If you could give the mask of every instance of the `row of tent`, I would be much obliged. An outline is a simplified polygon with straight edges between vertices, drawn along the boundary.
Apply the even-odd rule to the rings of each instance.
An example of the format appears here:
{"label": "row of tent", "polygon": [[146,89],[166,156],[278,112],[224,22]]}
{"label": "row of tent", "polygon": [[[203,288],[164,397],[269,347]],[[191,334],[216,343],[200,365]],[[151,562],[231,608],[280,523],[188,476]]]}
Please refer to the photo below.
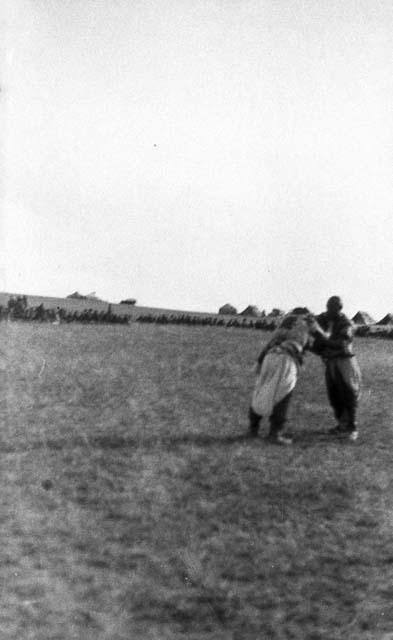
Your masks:
{"label": "row of tent", "polygon": [[357,325],[375,325],[382,326],[393,325],[393,313],[389,313],[385,315],[382,319],[377,322],[366,312],[358,311],[351,320]]}
{"label": "row of tent", "polygon": [[[238,314],[237,309],[233,306],[229,304],[226,304],[219,308],[219,315],[237,315],[251,317],[278,317],[285,314],[284,312],[278,309],[274,309],[267,315],[264,311],[260,311],[257,306],[251,305],[247,306],[243,311]],[[377,322],[366,312],[362,311],[358,311],[352,319],[353,323],[360,326],[369,325],[369,326],[373,325],[384,326],[393,325],[393,314],[391,313],[386,314],[381,320]]]}
{"label": "row of tent", "polygon": [[242,312],[238,313],[237,308],[228,303],[219,308],[218,313],[220,315],[237,315],[257,318],[264,317],[279,317],[285,315],[285,312],[279,309],[274,309],[268,314],[264,311],[260,311],[257,306],[253,305],[247,306]]}

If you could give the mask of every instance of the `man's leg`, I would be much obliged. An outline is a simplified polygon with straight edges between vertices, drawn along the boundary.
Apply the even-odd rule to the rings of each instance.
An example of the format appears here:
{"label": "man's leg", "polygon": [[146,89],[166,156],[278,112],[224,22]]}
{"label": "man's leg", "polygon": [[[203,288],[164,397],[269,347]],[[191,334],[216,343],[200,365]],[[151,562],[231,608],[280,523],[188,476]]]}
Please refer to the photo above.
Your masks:
{"label": "man's leg", "polygon": [[328,363],[325,375],[326,386],[329,402],[332,408],[337,422],[336,426],[330,429],[330,433],[335,434],[346,430],[346,424],[347,418],[345,414],[345,403],[343,399],[341,380],[337,380],[337,372],[334,372],[330,369],[334,366],[332,363]]}
{"label": "man's leg", "polygon": [[270,426],[269,439],[284,444],[289,444],[293,441],[289,438],[282,435],[284,430],[291,397],[293,392],[290,392],[279,402],[276,404],[270,417]]}
{"label": "man's leg", "polygon": [[250,407],[249,410],[249,432],[252,437],[256,437],[258,434],[261,418],[262,417],[258,414]]}
{"label": "man's leg", "polygon": [[357,419],[358,393],[344,383],[343,389],[344,393],[345,403],[345,412],[347,416],[347,422],[346,429],[352,439],[357,439],[358,430]]}
{"label": "man's leg", "polygon": [[[335,372],[335,376],[334,380],[329,380],[330,388],[329,398],[333,407],[334,406],[335,414],[339,421],[338,426],[330,431],[332,433],[347,433],[351,440],[356,440],[358,435],[356,416],[358,403],[359,389],[351,386],[344,378],[338,367]],[[328,383],[328,374],[327,376],[327,385]]]}

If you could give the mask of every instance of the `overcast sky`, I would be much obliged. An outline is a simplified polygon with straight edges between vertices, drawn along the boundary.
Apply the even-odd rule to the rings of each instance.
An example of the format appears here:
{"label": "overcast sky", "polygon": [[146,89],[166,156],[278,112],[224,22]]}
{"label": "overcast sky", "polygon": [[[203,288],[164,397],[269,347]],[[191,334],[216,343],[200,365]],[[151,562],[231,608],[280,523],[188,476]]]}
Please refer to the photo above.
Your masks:
{"label": "overcast sky", "polygon": [[136,296],[140,305],[211,311],[228,301],[241,309],[251,303],[267,309],[306,305],[319,312],[330,294],[341,294],[350,314],[362,308],[378,318],[393,309],[393,46],[393,2],[389,0],[50,0],[10,0],[3,3],[2,112],[5,116],[3,166],[3,278],[1,290],[62,297],[76,290],[115,302],[125,297]]}

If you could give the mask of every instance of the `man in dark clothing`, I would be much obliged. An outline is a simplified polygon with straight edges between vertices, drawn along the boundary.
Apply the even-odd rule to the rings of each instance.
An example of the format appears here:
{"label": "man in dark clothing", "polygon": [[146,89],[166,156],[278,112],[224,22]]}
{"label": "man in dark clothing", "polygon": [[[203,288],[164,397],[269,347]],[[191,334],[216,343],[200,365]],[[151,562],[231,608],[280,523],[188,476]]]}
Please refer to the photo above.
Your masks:
{"label": "man in dark clothing", "polygon": [[317,316],[317,321],[322,330],[317,333],[313,349],[314,352],[321,356],[326,368],[325,373],[326,384],[329,401],[333,409],[338,424],[329,431],[334,435],[347,435],[351,441],[356,441],[358,437],[358,431],[356,415],[360,390],[361,376],[359,366],[353,351],[353,327],[351,322],[342,311],[343,305],[341,299],[337,296],[332,296],[327,302],[327,311]]}

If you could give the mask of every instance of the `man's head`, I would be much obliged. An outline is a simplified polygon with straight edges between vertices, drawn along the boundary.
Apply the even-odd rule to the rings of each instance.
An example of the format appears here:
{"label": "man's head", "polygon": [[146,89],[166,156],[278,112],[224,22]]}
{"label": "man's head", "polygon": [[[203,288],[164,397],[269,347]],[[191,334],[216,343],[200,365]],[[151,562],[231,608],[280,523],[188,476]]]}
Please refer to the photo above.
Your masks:
{"label": "man's head", "polygon": [[337,316],[343,308],[343,304],[341,298],[338,296],[332,296],[328,299],[327,304],[327,312],[329,316],[333,318]]}

